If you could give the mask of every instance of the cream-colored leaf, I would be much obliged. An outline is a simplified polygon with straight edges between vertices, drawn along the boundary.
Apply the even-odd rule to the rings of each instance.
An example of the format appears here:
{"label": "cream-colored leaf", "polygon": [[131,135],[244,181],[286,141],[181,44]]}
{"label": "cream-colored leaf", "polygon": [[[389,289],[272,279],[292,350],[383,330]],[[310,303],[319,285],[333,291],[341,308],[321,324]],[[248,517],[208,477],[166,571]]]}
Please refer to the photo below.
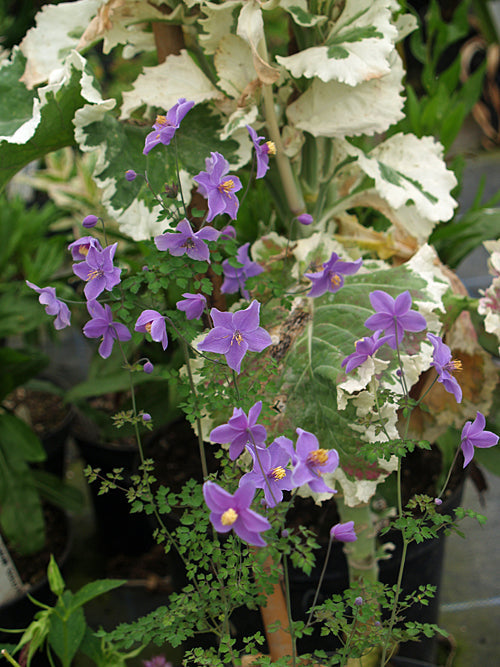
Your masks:
{"label": "cream-colored leaf", "polygon": [[[378,478],[374,480],[350,480],[339,466],[333,475],[334,480],[338,482],[342,490],[344,503],[349,507],[354,507],[368,503],[375,493],[378,484],[382,483],[390,473],[397,469],[397,457],[393,456],[389,462],[382,460],[378,462],[380,468],[385,468],[385,473],[380,474]],[[325,475],[325,482],[329,484],[328,475]]]}
{"label": "cream-colored leaf", "polygon": [[197,103],[220,97],[220,93],[190,57],[186,50],[182,50],[180,55],[171,55],[162,63],[153,67],[145,67],[143,71],[135,81],[133,90],[124,93],[121,111],[121,119],[129,118],[133,111],[144,104],[166,110],[173,106],[182,97]]}
{"label": "cream-colored leaf", "polygon": [[253,64],[258,77],[264,84],[271,85],[277,81],[280,75],[279,71],[267,63],[262,56],[260,49],[264,43],[264,25],[261,8],[257,0],[248,0],[241,10],[238,20],[237,35],[247,42],[251,49],[253,60]]}
{"label": "cream-colored leaf", "polygon": [[26,68],[22,80],[29,89],[48,80],[52,71],[60,69],[66,56],[77,46],[79,39],[105,0],[78,0],[54,5],[45,5],[35,18],[36,26],[28,31],[20,45],[20,49],[27,59]]}
{"label": "cream-colored leaf", "polygon": [[235,9],[242,4],[242,0],[227,0],[221,4],[216,4],[213,2],[206,2],[202,8],[203,13],[206,17],[199,20],[205,32],[200,34],[199,40],[206,54],[210,55],[214,54],[221,40],[226,36],[232,32],[234,21],[233,13]]}
{"label": "cream-colored leaf", "polygon": [[255,69],[252,63],[252,52],[250,46],[242,38],[231,34],[229,34],[222,38],[217,47],[214,57],[214,63],[219,79],[219,86],[231,97],[239,99],[247,88],[256,77]]}
{"label": "cream-colored leaf", "polygon": [[319,77],[323,82],[336,81],[354,86],[362,82],[387,75],[391,69],[390,61],[398,31],[392,22],[391,0],[347,0],[343,12],[331,31],[324,45],[311,47],[291,56],[283,57],[277,56],[277,61],[292,73],[295,78],[306,77]]}
{"label": "cream-colored leaf", "polygon": [[[377,146],[368,154],[351,147],[350,151],[352,155],[358,155],[358,166],[375,181],[375,189],[396,211],[411,203],[423,220],[427,219],[434,223],[450,219],[453,214],[456,203],[449,193],[456,185],[456,179],[452,171],[447,169],[443,156],[443,147],[432,137],[417,138],[415,135],[398,133]],[[429,229],[428,225],[424,231],[414,230],[414,236],[427,238]]]}
{"label": "cream-colored leaf", "polygon": [[391,125],[404,117],[403,109],[404,101],[402,96],[403,88],[402,82],[403,72],[401,60],[394,51],[391,72],[385,76],[361,83],[354,87],[334,81],[325,83],[315,78],[307,91],[288,107],[287,116],[290,124],[315,136],[340,137],[367,135],[385,131]]}

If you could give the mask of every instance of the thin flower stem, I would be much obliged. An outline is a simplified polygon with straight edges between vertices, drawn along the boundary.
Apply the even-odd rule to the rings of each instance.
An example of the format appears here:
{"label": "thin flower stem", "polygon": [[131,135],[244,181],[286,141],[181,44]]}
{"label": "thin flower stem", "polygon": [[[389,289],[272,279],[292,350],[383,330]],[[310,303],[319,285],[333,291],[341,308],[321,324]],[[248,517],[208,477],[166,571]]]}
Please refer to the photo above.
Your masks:
{"label": "thin flower stem", "polygon": [[395,595],[385,641],[382,652],[382,656],[380,666],[385,667],[388,660],[387,653],[390,639],[395,622],[397,608],[401,591],[401,585],[409,541],[403,536],[403,548],[396,587]]}
{"label": "thin flower stem", "polygon": [[[196,430],[203,476],[205,481],[208,477],[208,469],[202,433],[202,429],[201,420],[198,413],[196,419]],[[198,402],[198,396],[194,382],[192,372],[190,361],[189,352],[185,341],[181,339],[182,348],[186,363],[187,372],[191,390],[195,398],[197,404]]]}
{"label": "thin flower stem", "polygon": [[233,382],[235,390],[238,403],[241,402],[241,399],[237,381],[237,375],[235,371],[233,370],[232,369]]}
{"label": "thin flower stem", "polygon": [[262,463],[260,457],[257,445],[256,446],[255,440],[252,433],[250,431],[250,435],[259,466],[262,474],[272,498],[275,506],[278,504],[273,492],[272,488],[267,475],[265,471]]}
{"label": "thin flower stem", "polygon": [[180,176],[179,164],[178,160],[177,139],[175,134],[173,140],[174,146],[175,164],[176,168],[176,172],[179,190],[180,195],[183,208],[185,217],[187,218],[187,210],[183,194],[183,191]]}
{"label": "thin flower stem", "polygon": [[437,494],[437,498],[441,498],[442,495],[446,489],[448,485],[451,475],[456,463],[459,453],[461,449],[462,448],[458,447],[455,453],[454,458],[451,464],[445,481],[438,495]]}
{"label": "thin flower stem", "polygon": [[291,637],[292,645],[292,663],[293,667],[296,667],[296,643],[295,634],[293,630],[293,622],[291,610],[290,585],[289,578],[287,559],[286,555],[283,553],[282,563],[284,576],[285,592],[285,596],[288,620],[289,624],[289,632]]}
{"label": "thin flower stem", "polygon": [[346,643],[344,646],[343,651],[342,662],[340,663],[340,667],[344,667],[344,666],[349,658],[349,651],[350,645],[355,633],[356,628],[358,624],[359,609],[356,606],[356,616],[352,624],[351,631],[348,638]]}
{"label": "thin flower stem", "polygon": [[1,649],[1,654],[9,663],[15,667],[20,667],[19,663],[12,657],[6,649]]}
{"label": "thin flower stem", "polygon": [[334,539],[330,538],[328,544],[327,551],[324,562],[323,566],[316,589],[310,612],[308,618],[306,622],[305,627],[306,628],[310,625],[313,615],[314,611],[319,595],[320,591],[326,571],[331,551],[333,540]]}
{"label": "thin flower stem", "polygon": [[149,189],[152,193],[154,197],[162,207],[165,211],[169,209],[168,208],[165,204],[162,198],[155,192],[150,183],[147,175],[147,171],[145,171],[145,176],[144,174],[145,181]]}

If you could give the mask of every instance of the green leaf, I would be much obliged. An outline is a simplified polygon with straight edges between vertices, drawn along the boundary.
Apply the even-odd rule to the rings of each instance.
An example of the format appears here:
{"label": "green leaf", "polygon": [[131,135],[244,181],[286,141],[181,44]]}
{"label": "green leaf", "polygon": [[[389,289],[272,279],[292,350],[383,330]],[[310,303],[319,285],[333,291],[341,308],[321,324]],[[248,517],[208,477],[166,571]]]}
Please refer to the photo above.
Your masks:
{"label": "green leaf", "polygon": [[0,70],[0,137],[11,136],[26,122],[32,118],[33,110],[33,103],[37,93],[33,90],[29,90],[19,81],[25,70],[26,59],[19,49],[15,48],[10,59],[4,62]]}
{"label": "green leaf", "polygon": [[[39,106],[37,111],[32,110],[32,117],[27,119],[26,112],[28,97],[24,84],[18,81],[14,85],[8,96],[1,96],[11,107],[10,112],[2,111],[7,115],[6,122],[11,128],[18,127],[18,132],[23,132],[23,136],[14,142],[12,135],[4,135],[0,144],[0,190],[21,169],[29,163],[53,151],[75,143],[73,121],[76,111],[91,101],[95,104],[97,92],[90,83],[90,77],[84,70],[84,59],[75,52],[68,59],[65,66],[65,74],[58,83],[49,85],[38,89]],[[12,66],[5,65],[0,71],[0,79],[3,72],[9,82],[13,75],[12,67],[19,68],[24,61],[22,56],[15,52]],[[25,100],[14,118],[16,108],[11,101],[11,95]],[[23,130],[19,129],[24,123]]]}
{"label": "green leaf", "polygon": [[126,581],[124,580],[106,579],[90,582],[82,587],[73,597],[71,605],[71,611],[82,606],[91,600],[123,585]]}
{"label": "green leaf", "polygon": [[[77,651],[84,636],[86,628],[86,623],[83,608],[79,607],[71,611],[68,617],[63,609],[59,609],[59,613],[53,614],[50,619],[50,629],[48,639],[51,647],[62,662],[63,667],[70,667],[72,661]],[[55,610],[58,611],[59,602]]]}
{"label": "green leaf", "polygon": [[35,487],[43,498],[52,504],[58,506],[67,511],[74,512],[80,512],[83,507],[83,496],[81,491],[77,488],[66,483],[53,474],[40,470],[33,470],[32,473],[33,482]]}
{"label": "green leaf", "polygon": [[0,413],[0,448],[5,451],[7,455],[31,462],[40,462],[45,460],[46,454],[42,445],[38,437],[25,422],[13,415],[6,413]]}
{"label": "green leaf", "polygon": [[35,489],[27,483],[26,475],[10,473],[8,487],[3,498],[0,514],[0,524],[3,536],[11,542],[19,553],[23,555],[29,555],[35,553],[43,548],[45,540],[45,526],[41,504],[39,496]]}

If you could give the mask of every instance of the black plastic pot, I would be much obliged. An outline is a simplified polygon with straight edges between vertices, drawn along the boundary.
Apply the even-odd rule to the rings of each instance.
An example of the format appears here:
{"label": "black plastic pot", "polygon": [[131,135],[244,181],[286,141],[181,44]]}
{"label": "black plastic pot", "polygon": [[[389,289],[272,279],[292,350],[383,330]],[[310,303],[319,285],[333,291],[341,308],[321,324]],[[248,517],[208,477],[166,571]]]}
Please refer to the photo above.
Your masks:
{"label": "black plastic pot", "polygon": [[131,507],[124,490],[131,487],[131,475],[137,472],[139,455],[137,445],[128,443],[107,443],[74,434],[74,438],[84,462],[94,469],[99,469],[103,478],[117,468],[123,469],[123,480],[119,482],[120,489],[113,489],[103,494],[99,493],[101,485],[98,480],[89,485],[97,533],[102,551],[107,555],[125,554],[129,556],[145,553],[154,544],[151,520],[143,513],[131,513]]}

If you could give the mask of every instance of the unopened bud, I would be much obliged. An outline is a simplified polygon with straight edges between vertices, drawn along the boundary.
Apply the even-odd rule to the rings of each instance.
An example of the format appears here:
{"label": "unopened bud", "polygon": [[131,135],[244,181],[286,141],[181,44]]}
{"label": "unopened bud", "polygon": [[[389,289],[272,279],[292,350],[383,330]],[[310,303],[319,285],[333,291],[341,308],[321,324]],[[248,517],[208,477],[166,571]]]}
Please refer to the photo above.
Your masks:
{"label": "unopened bud", "polygon": [[130,169],[125,172],[125,179],[130,182],[135,180],[137,176],[137,173],[133,170]]}
{"label": "unopened bud", "polygon": [[99,219],[98,217],[92,214],[87,216],[83,220],[82,224],[84,228],[89,229],[95,227]]}
{"label": "unopened bud", "polygon": [[152,373],[154,369],[154,365],[149,361],[148,361],[144,364],[143,369],[143,371],[148,374]]}

